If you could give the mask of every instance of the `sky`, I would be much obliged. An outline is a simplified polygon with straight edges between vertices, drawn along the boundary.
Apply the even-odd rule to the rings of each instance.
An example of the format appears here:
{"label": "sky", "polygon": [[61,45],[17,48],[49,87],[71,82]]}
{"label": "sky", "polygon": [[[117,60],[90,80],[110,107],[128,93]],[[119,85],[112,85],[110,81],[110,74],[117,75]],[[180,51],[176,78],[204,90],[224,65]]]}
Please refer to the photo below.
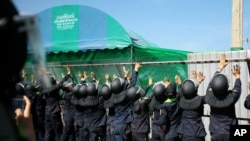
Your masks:
{"label": "sky", "polygon": [[[89,6],[100,10],[108,14],[117,20],[124,28],[131,30],[147,40],[163,48],[191,51],[194,52],[204,52],[227,51],[231,49],[231,40],[232,10],[232,0],[12,0],[21,14],[29,13],[33,14],[37,14],[42,11],[55,6],[76,4]],[[250,37],[250,0],[243,0],[243,49],[250,49],[250,42],[245,40]]]}

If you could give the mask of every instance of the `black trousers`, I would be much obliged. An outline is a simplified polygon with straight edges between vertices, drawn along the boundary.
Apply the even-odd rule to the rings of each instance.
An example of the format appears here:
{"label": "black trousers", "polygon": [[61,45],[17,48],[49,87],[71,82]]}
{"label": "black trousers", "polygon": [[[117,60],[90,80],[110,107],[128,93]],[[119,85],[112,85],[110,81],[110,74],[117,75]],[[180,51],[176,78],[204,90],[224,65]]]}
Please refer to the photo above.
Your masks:
{"label": "black trousers", "polygon": [[75,123],[75,129],[76,137],[77,141],[84,141],[84,140],[89,138],[89,135],[85,135],[84,132],[84,127],[83,129],[84,123],[84,119],[83,121],[84,114],[80,112],[76,111],[78,112],[75,112],[75,117],[74,115]]}
{"label": "black trousers", "polygon": [[50,114],[46,114],[45,119],[45,141],[55,141],[56,138],[56,141],[60,141],[60,140],[62,133],[63,126],[61,118],[61,116],[60,112],[55,112],[57,113]]}
{"label": "black trousers", "polygon": [[132,131],[132,137],[133,141],[149,141],[149,138],[148,133],[137,133]]}
{"label": "black trousers", "polygon": [[151,141],[164,141],[165,137],[165,128],[164,130],[160,129],[158,125],[154,123],[152,123],[152,136]]}
{"label": "black trousers", "polygon": [[69,110],[65,110],[63,116],[64,116],[63,120],[64,118],[65,127],[64,125],[63,132],[61,137],[61,141],[75,141],[76,139],[75,131],[74,122],[74,113],[73,109],[71,110],[70,108]]}
{"label": "black trousers", "polygon": [[211,141],[230,141],[230,135],[222,134],[211,134]]}
{"label": "black trousers", "polygon": [[45,121],[44,120],[46,119],[42,118],[39,118],[38,116],[37,123],[36,132],[37,140],[40,141],[44,141],[45,133]]}

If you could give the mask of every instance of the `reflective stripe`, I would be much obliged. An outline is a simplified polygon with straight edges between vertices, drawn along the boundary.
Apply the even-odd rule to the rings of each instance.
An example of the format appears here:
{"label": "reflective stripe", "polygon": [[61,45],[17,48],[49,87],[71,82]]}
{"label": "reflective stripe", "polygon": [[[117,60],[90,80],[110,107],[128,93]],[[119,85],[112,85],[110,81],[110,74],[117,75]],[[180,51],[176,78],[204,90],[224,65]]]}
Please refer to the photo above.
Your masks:
{"label": "reflective stripe", "polygon": [[168,98],[163,102],[165,103],[169,103],[174,102],[178,99],[176,98]]}

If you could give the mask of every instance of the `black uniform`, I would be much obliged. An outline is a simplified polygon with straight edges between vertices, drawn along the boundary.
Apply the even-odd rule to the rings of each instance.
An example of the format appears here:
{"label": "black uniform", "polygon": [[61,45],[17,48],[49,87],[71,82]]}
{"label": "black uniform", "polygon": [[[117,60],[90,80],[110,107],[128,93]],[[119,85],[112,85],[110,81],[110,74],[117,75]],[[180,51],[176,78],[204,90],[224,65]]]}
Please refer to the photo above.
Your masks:
{"label": "black uniform", "polygon": [[104,107],[106,111],[106,115],[107,119],[106,124],[106,141],[115,141],[114,134],[114,129],[115,127],[114,122],[115,110],[114,103],[111,96],[112,95],[110,83],[106,83],[104,84],[103,84],[101,93],[100,93],[104,100]]}
{"label": "black uniform", "polygon": [[152,124],[151,126],[152,130],[152,136],[151,141],[163,141],[165,136],[165,128],[159,128],[158,124],[157,123],[158,119],[159,121],[160,115],[160,111],[162,103],[160,103],[160,102],[156,100],[155,96],[153,96],[152,101],[152,111],[153,109]]}
{"label": "black uniform", "polygon": [[38,91],[36,95],[35,104],[36,104],[35,108],[36,106],[37,123],[37,127],[36,132],[37,130],[37,135],[38,141],[44,141],[45,137],[45,110],[46,104],[45,97],[43,93],[41,93],[42,86],[40,85],[38,86],[37,87]]}
{"label": "black uniform", "polygon": [[55,79],[54,81],[52,77],[51,79],[52,83],[52,86],[48,87],[44,87],[43,93],[45,94],[46,101],[45,120],[45,141],[54,141],[56,137],[56,140],[58,141],[60,140],[62,133],[63,126],[61,116],[61,110],[59,102],[60,99],[61,101],[61,96],[59,92],[62,87],[63,82],[67,80],[69,78],[68,74],[59,84],[56,84]]}
{"label": "black uniform", "polygon": [[77,141],[82,141],[86,138],[89,136],[87,136],[85,137],[83,133],[84,133],[83,130],[83,124],[84,126],[83,119],[85,110],[84,107],[83,107],[78,104],[77,103],[76,101],[80,101],[79,100],[77,97],[73,96],[72,98],[75,102],[75,103],[71,102],[75,105],[75,113],[74,117],[75,121],[75,127],[76,137]]}
{"label": "black uniform", "polygon": [[26,84],[26,94],[27,96],[30,100],[32,105],[31,108],[31,112],[34,125],[36,136],[37,140],[40,141],[44,141],[45,128],[44,124],[45,114],[45,100],[42,94],[39,93],[41,93],[40,89],[41,91],[40,84],[38,87],[34,87],[36,86],[32,84]]}
{"label": "black uniform", "polygon": [[103,106],[103,98],[101,97],[97,97],[98,103],[98,105],[88,106],[85,107],[85,112],[83,120],[84,124],[84,127],[83,127],[85,135],[89,135],[88,141],[95,141],[99,139],[103,141],[105,140],[106,128],[106,123],[107,117],[104,115],[106,114],[105,110]]}
{"label": "black uniform", "polygon": [[106,126],[106,141],[115,141],[114,132],[115,125],[114,124],[115,111],[115,107],[113,106],[105,109],[109,111],[106,112],[107,116],[106,114],[107,117]]}
{"label": "black uniform", "polygon": [[69,90],[67,90],[67,87],[62,96],[62,97],[65,101],[65,108],[63,112],[64,126],[62,137],[61,136],[61,141],[75,141],[76,139],[75,132],[74,121],[75,111],[75,107],[73,103],[71,103],[71,98],[73,95],[73,91]]}
{"label": "black uniform", "polygon": [[[119,141],[132,140],[131,131],[131,125],[130,125],[133,120],[132,110],[130,105],[130,101],[126,98],[127,88],[135,86],[137,80],[138,72],[134,71],[132,75],[132,79],[129,85],[129,86],[124,85],[121,92],[116,93],[112,93],[112,99],[114,100],[115,108],[115,112],[114,123],[115,127],[114,132],[115,141]],[[113,88],[111,86],[111,88],[113,92]],[[113,84],[114,80],[112,83]]]}
{"label": "black uniform", "polygon": [[244,107],[249,110],[250,110],[250,95],[248,95],[245,100],[244,103]]}
{"label": "black uniform", "polygon": [[[210,105],[210,122],[209,129],[211,136],[211,140],[213,141],[228,140],[230,139],[230,125],[238,125],[238,119],[236,118],[235,105],[239,98],[241,93],[241,81],[238,77],[235,81],[233,90],[226,90],[225,92],[216,94],[213,91],[209,89],[212,88],[212,82],[214,81],[210,81],[205,98],[205,102]],[[217,72],[216,71],[215,75],[222,75]],[[223,97],[219,97],[221,93]]]}
{"label": "black uniform", "polygon": [[[204,125],[202,121],[202,117],[204,109],[205,99],[204,101],[204,96],[201,96],[197,95],[197,89],[192,98],[187,98],[185,95],[181,97],[180,102],[180,106],[183,111],[180,125],[178,131],[182,138],[182,141],[205,141],[205,136],[207,135],[205,130]],[[182,85],[180,84],[178,87],[178,89],[182,89]],[[178,94],[182,95],[184,94],[180,93]],[[181,92],[183,91],[178,91]]]}
{"label": "black uniform", "polygon": [[[167,100],[165,100],[161,107],[162,113],[160,116],[159,120],[157,121],[157,125],[159,126],[166,125],[165,136],[165,141],[178,141],[180,140],[179,135],[177,131],[179,127],[181,121],[182,113],[182,109],[180,109],[179,102],[179,97],[176,97],[176,85],[173,83],[172,83],[167,87],[166,92],[170,94],[170,93],[173,95],[168,95],[167,98],[168,96]],[[168,91],[169,89],[169,93]]]}
{"label": "black uniform", "polygon": [[83,121],[85,109],[82,105],[81,107],[81,99],[86,97],[83,95],[85,94],[81,95],[79,93],[80,86],[81,87],[86,83],[82,81],[81,84],[78,84],[74,86],[73,92],[73,96],[71,98],[71,103],[75,105],[75,112],[74,116],[75,122],[75,129],[76,137],[77,141],[83,141],[90,136],[87,135],[84,135],[83,125],[84,125]]}
{"label": "black uniform", "polygon": [[[132,106],[133,116],[134,118],[131,124],[131,128],[133,141],[147,141],[149,140],[150,126],[149,104],[151,101],[152,97],[150,94],[150,97],[142,97],[142,98],[135,101],[133,101]],[[143,94],[146,94],[149,88],[150,88],[149,86],[145,89],[145,93]]]}

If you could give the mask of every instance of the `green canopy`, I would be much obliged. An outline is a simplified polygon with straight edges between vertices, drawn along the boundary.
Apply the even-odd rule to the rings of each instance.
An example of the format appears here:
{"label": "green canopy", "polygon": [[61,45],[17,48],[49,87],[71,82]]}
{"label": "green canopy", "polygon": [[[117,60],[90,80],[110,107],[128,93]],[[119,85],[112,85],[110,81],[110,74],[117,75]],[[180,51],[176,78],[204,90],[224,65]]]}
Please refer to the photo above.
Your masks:
{"label": "green canopy", "polygon": [[[77,75],[79,71],[94,72],[97,78],[100,79],[100,84],[104,83],[104,76],[107,72],[111,76],[115,74],[120,77],[124,76],[122,68],[124,66],[130,70],[131,75],[134,68],[133,67],[135,62],[142,62],[143,66],[139,71],[139,77],[137,83],[138,86],[146,87],[148,82],[148,77],[152,76],[155,82],[163,80],[164,77],[168,77],[174,82],[174,75],[180,75],[184,80],[187,76],[187,64],[182,63],[187,60],[187,54],[190,52],[172,49],[162,48],[144,39],[135,33],[127,30],[117,21],[107,14],[94,8],[80,5],[63,5],[65,6],[54,7],[46,10],[38,14],[41,23],[40,25],[42,40],[46,54],[46,63],[48,71],[54,74],[59,81],[61,78],[61,73],[66,73],[65,65],[70,64],[72,68],[74,80],[77,84],[80,81]],[[32,63],[32,59],[29,55],[25,68],[28,73],[26,74],[32,74],[34,71],[34,67]],[[60,27],[58,24],[60,21]]]}

